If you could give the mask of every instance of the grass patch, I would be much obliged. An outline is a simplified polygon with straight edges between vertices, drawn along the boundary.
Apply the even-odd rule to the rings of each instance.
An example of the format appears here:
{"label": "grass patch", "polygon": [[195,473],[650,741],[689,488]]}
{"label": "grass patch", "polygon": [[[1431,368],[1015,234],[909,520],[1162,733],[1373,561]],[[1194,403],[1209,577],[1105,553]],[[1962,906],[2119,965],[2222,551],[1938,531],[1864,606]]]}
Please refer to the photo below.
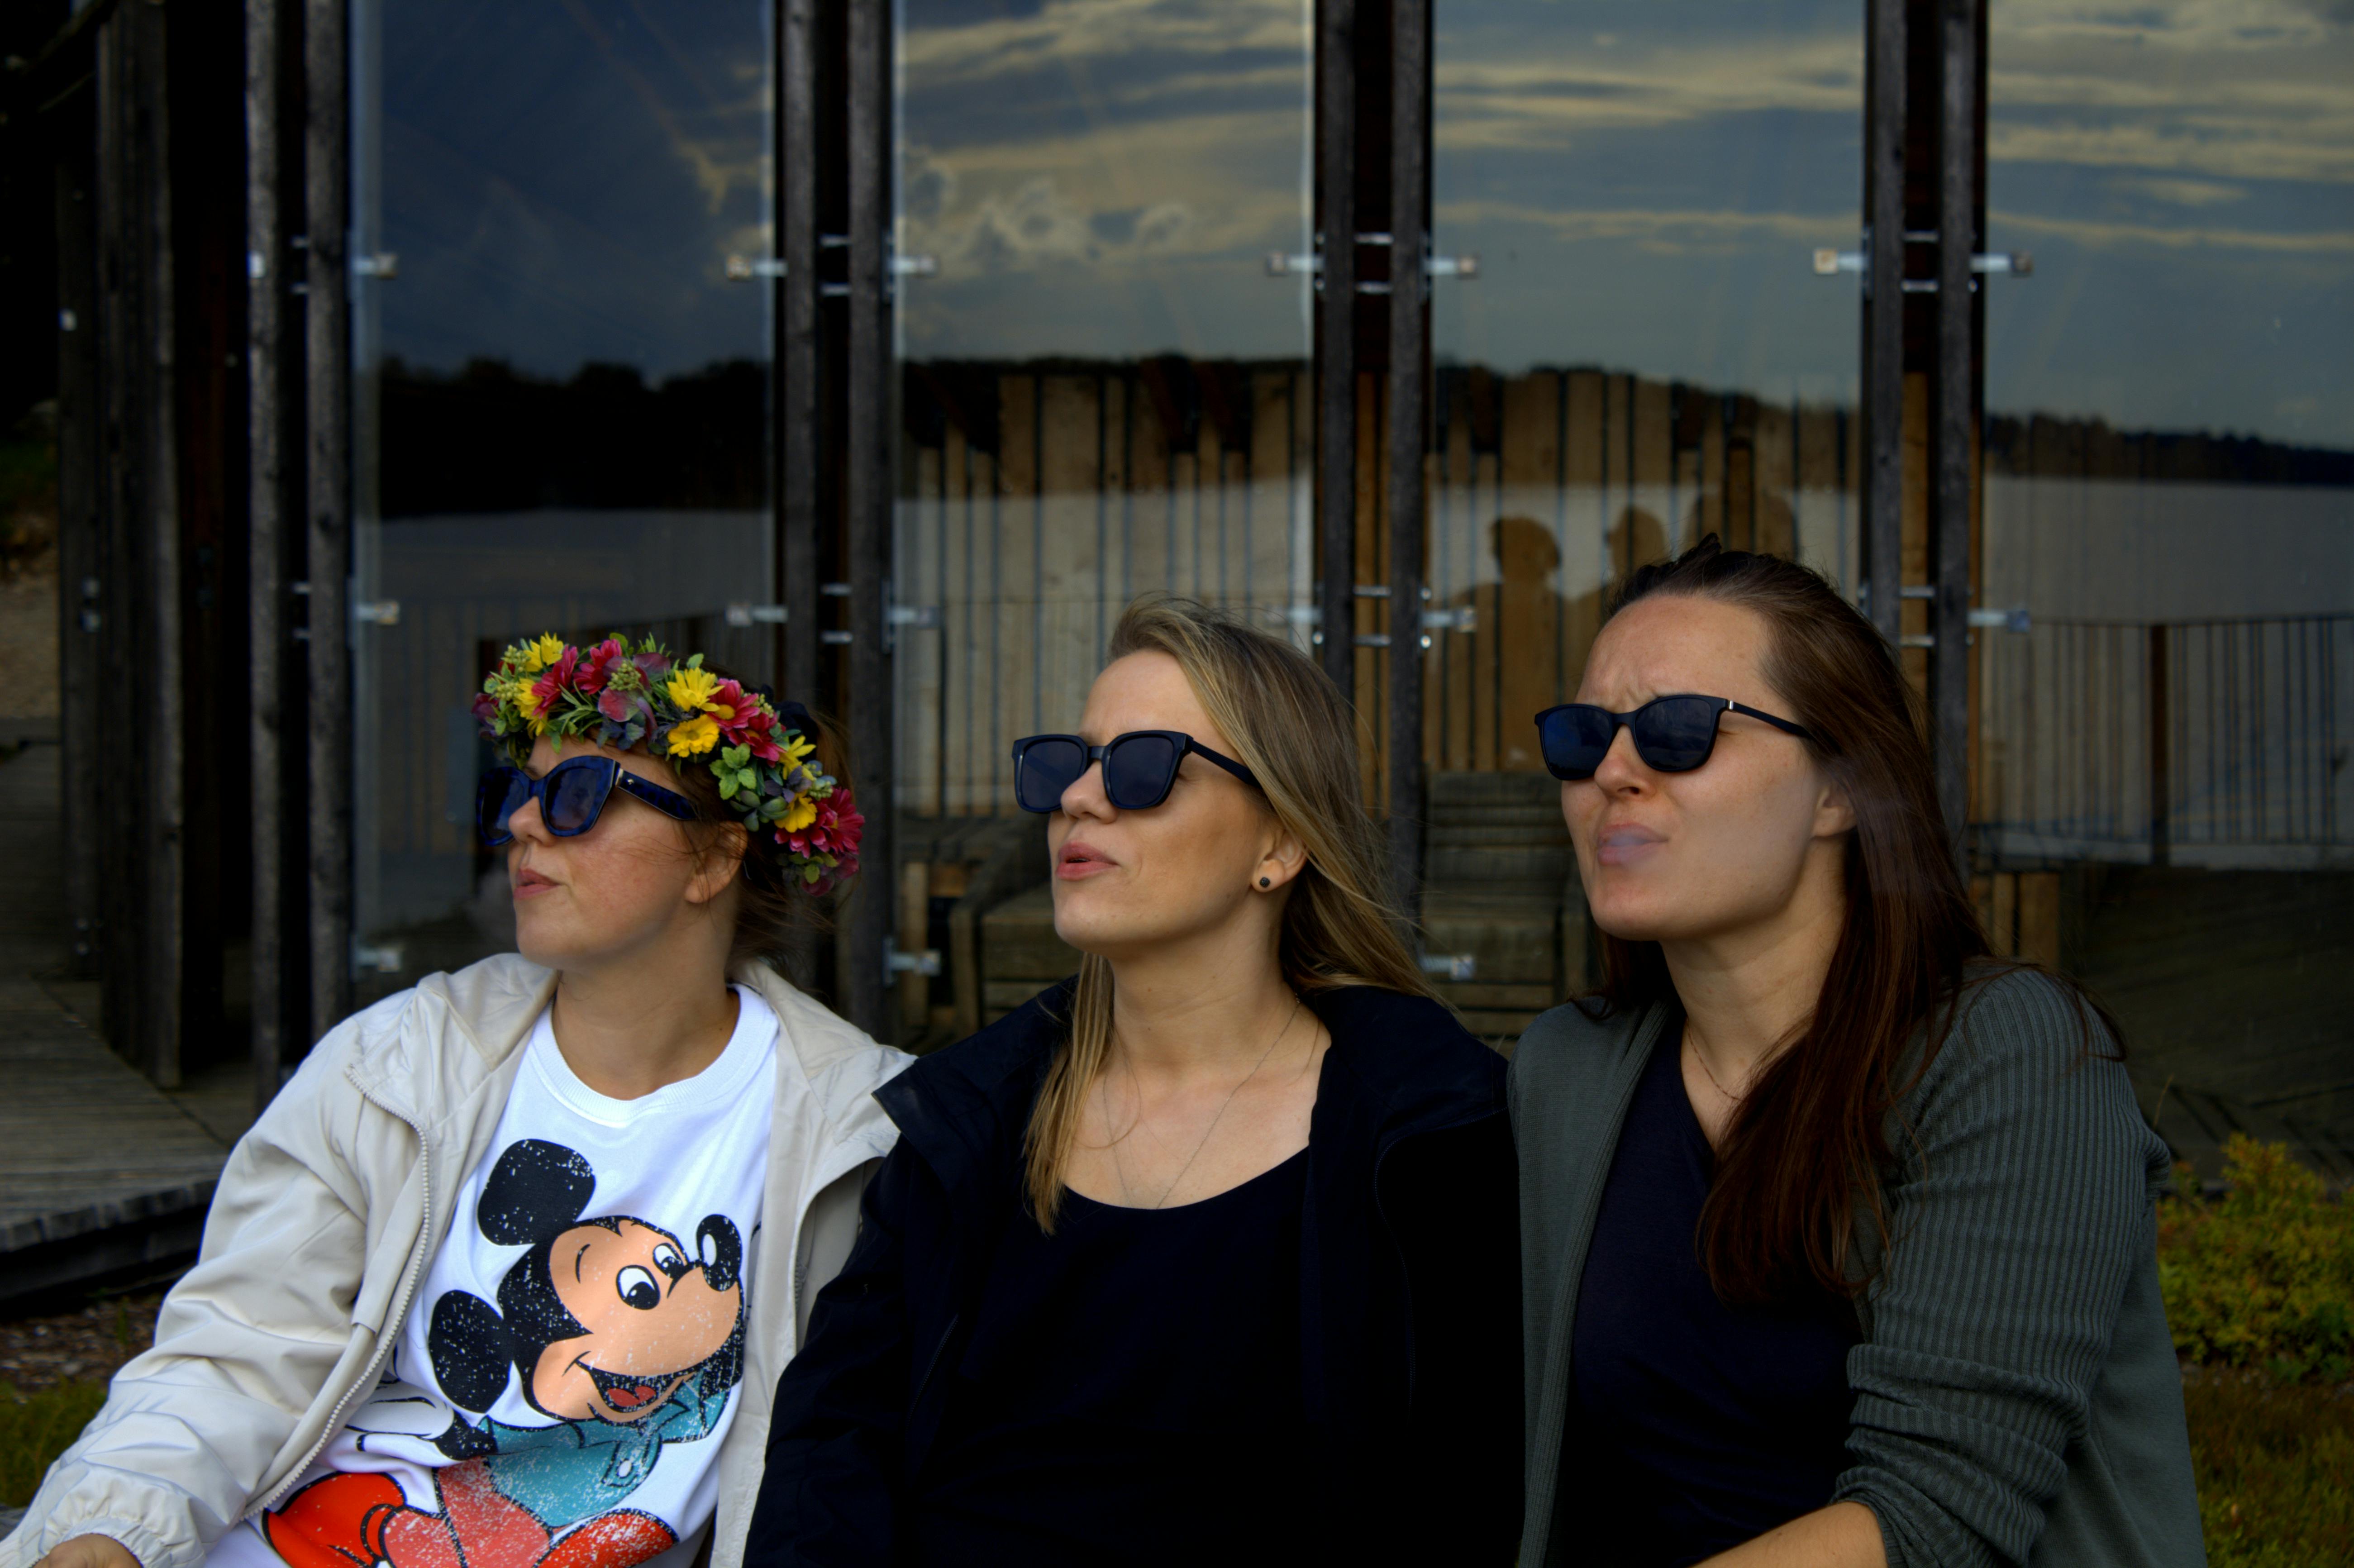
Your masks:
{"label": "grass patch", "polygon": [[107,1383],[94,1380],[62,1384],[27,1394],[7,1384],[0,1384],[0,1507],[22,1507],[27,1505],[48,1467],[76,1438],[106,1401]]}
{"label": "grass patch", "polygon": [[2193,1370],[2186,1379],[2185,1393],[2210,1568],[2338,1568],[2354,1560],[2354,1398],[2342,1390],[2273,1383],[2264,1374]]}

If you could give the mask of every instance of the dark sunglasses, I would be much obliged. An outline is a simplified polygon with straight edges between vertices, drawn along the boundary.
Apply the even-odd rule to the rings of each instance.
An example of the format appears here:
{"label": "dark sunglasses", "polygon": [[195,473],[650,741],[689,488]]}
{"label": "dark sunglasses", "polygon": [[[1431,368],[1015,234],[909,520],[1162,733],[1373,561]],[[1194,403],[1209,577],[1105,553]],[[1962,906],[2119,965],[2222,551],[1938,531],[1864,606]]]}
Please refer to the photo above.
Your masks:
{"label": "dark sunglasses", "polygon": [[1106,797],[1117,810],[1139,810],[1155,808],[1167,799],[1186,754],[1199,755],[1255,789],[1258,783],[1246,767],[1201,744],[1182,731],[1126,732],[1100,747],[1090,746],[1081,736],[1041,735],[1018,739],[1013,747],[1017,803],[1027,812],[1048,813],[1059,810],[1062,795],[1097,762],[1102,762]]}
{"label": "dark sunglasses", "polygon": [[477,825],[484,842],[493,848],[511,842],[510,817],[528,800],[537,800],[546,831],[557,837],[578,836],[593,828],[615,787],[680,821],[695,820],[695,809],[688,800],[623,768],[609,757],[584,757],[561,761],[535,780],[515,767],[495,767],[483,774],[477,792]]}
{"label": "dark sunglasses", "polygon": [[1676,694],[1657,698],[1627,714],[1587,704],[1560,705],[1535,715],[1544,763],[1553,776],[1564,780],[1590,779],[1601,764],[1622,725],[1630,730],[1637,753],[1647,766],[1659,772],[1683,772],[1700,768],[1712,756],[1721,715],[1730,711],[1755,718],[1809,742],[1815,737],[1798,725],[1723,697]]}

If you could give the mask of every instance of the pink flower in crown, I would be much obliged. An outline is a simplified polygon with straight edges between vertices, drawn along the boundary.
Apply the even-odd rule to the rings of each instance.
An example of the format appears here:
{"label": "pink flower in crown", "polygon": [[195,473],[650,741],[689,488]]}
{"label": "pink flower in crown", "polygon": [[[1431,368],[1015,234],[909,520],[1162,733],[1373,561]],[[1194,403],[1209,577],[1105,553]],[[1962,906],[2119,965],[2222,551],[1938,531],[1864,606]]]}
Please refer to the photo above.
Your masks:
{"label": "pink flower in crown", "polygon": [[605,689],[614,667],[629,656],[618,639],[610,638],[588,652],[579,669],[577,681],[578,690],[592,697]]}
{"label": "pink flower in crown", "polygon": [[822,851],[841,855],[855,855],[863,832],[864,816],[856,810],[850,790],[843,787],[817,803],[818,816],[809,831],[811,840]]}
{"label": "pink flower in crown", "polygon": [[538,713],[545,715],[550,714],[556,705],[557,698],[570,683],[579,662],[578,650],[567,645],[559,659],[533,685]]}
{"label": "pink flower in crown", "polygon": [[[736,680],[723,681],[714,694],[712,715],[718,722],[728,743],[747,746],[754,758],[766,762],[777,762],[782,754],[773,736],[775,718],[756,694],[744,692]],[[729,709],[728,716],[720,716],[718,707]]]}
{"label": "pink flower in crown", "polygon": [[662,652],[646,652],[630,655],[631,662],[635,665],[649,688],[659,685],[671,670],[673,662]]}
{"label": "pink flower in crown", "polygon": [[493,729],[497,720],[499,705],[498,699],[488,693],[476,694],[472,703],[472,711],[479,722],[487,729]]}

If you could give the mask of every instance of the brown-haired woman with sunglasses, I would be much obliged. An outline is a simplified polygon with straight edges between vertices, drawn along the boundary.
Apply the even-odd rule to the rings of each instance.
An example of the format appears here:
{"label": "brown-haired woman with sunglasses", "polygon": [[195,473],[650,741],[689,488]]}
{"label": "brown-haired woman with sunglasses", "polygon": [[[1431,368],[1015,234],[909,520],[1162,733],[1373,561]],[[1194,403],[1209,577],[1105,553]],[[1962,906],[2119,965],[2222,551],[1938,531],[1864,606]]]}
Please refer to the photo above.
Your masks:
{"label": "brown-haired woman with sunglasses", "polygon": [[1575,703],[1539,716],[1605,959],[1599,994],[1541,1017],[1517,1047],[1511,1092],[1522,1172],[1530,1428],[1523,1563],[2199,1564],[2203,1559],[2178,1371],[2158,1292],[2152,1209],[2168,1152],[2140,1118],[2107,1015],[2067,980],[1989,956],[1941,818],[1916,700],[1885,641],[1819,577],[1784,559],[1721,549],[1712,536],[1679,558],[1632,574],[1596,643]]}
{"label": "brown-haired woman with sunglasses", "polygon": [[1521,1392],[1514,1178],[1500,1062],[1432,999],[1379,889],[1378,832],[1361,802],[1352,715],[1333,685],[1291,644],[1198,605],[1157,599],[1122,617],[1076,735],[1032,736],[1016,746],[1018,803],[1048,815],[1057,932],[1085,955],[1080,974],[964,1043],[925,1059],[878,1096],[903,1138],[866,1195],[860,1244],[816,1311],[811,1344],[780,1383],[753,1545],[758,1563],[1511,1561],[1519,1514]]}

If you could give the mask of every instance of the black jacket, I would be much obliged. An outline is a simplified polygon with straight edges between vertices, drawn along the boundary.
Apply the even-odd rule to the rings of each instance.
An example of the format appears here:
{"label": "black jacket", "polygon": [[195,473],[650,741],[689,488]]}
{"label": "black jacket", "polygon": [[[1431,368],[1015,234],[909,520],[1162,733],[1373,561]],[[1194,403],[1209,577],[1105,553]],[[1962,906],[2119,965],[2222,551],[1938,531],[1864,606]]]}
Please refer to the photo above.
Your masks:
{"label": "black jacket", "polygon": [[[1522,1409],[1515,1160],[1503,1104],[1504,1064],[1434,1001],[1368,988],[1309,995],[1331,1036],[1312,1113],[1300,1266],[1302,1392],[1311,1449],[1275,1489],[1298,1490],[1332,1561],[1511,1563],[1520,1523]],[[1002,1227],[1025,1214],[1021,1140],[1046,1068],[1062,1038],[1069,990],[1058,987],[972,1038],[920,1061],[876,1094],[903,1136],[864,1196],[860,1237],[843,1272],[817,1298],[808,1341],[779,1383],[745,1568],[898,1561],[898,1516],[939,1428],[947,1385]]]}

